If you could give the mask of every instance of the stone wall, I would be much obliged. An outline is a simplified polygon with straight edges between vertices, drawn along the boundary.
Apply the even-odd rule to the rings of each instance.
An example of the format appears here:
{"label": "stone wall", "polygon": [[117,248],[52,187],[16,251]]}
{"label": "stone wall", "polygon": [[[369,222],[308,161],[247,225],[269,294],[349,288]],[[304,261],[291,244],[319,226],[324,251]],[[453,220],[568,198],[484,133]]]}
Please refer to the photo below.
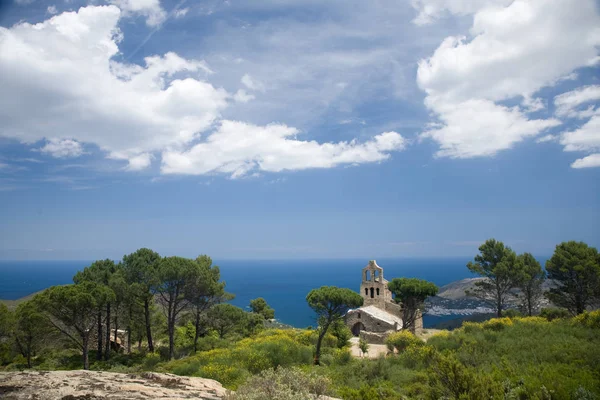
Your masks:
{"label": "stone wall", "polygon": [[366,341],[370,344],[385,344],[385,340],[389,334],[393,333],[390,331],[382,333],[379,333],[363,331],[360,334],[360,338],[365,340]]}
{"label": "stone wall", "polygon": [[359,309],[348,312],[346,316],[346,324],[353,332],[356,337],[356,331],[353,329],[357,323],[362,323],[364,327],[360,330],[366,330],[370,332],[379,333],[383,333],[389,331],[394,331],[396,328],[394,324],[390,324],[375,318]]}

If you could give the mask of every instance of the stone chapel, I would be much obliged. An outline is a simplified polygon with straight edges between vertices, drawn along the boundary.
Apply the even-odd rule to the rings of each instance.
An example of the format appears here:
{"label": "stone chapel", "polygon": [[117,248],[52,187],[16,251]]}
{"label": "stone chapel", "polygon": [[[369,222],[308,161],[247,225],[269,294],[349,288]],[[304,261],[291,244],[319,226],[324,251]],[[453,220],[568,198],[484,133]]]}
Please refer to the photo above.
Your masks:
{"label": "stone chapel", "polygon": [[[345,321],[354,336],[358,336],[373,344],[383,344],[387,336],[391,333],[401,330],[403,326],[402,316],[403,312],[401,304],[395,303],[391,292],[388,287],[388,281],[384,279],[383,268],[377,265],[376,260],[371,260],[367,266],[362,269],[362,281],[360,287],[360,293],[364,300],[363,306],[356,309],[349,310],[345,317]],[[415,321],[415,329],[422,329],[422,316]]]}

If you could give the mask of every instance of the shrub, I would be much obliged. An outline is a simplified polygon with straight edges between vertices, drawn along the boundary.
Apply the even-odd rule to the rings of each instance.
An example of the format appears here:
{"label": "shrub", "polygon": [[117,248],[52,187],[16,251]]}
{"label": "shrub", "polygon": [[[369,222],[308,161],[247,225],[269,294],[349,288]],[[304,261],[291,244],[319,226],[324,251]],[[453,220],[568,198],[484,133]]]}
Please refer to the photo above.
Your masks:
{"label": "shrub", "polygon": [[507,317],[502,317],[504,318],[497,318],[491,319],[482,323],[481,325],[484,330],[500,331],[504,329],[508,326],[512,326],[513,322],[511,318]]}
{"label": "shrub", "polygon": [[327,393],[331,382],[326,378],[317,375],[314,371],[310,372],[305,372],[296,368],[278,368],[275,370],[265,370],[259,375],[251,377],[245,384],[239,387],[237,393],[229,393],[224,400],[302,400],[317,399]]}
{"label": "shrub", "polygon": [[573,318],[573,322],[576,324],[579,324],[585,327],[593,329],[600,329],[600,310],[595,310],[597,311],[587,312],[587,311]]}
{"label": "shrub", "polygon": [[160,354],[156,353],[147,353],[145,357],[143,363],[143,368],[146,370],[152,370],[160,363],[161,359],[161,358]]}
{"label": "shrub", "polygon": [[421,346],[425,343],[412,333],[408,331],[400,331],[391,334],[386,338],[385,343],[390,351],[396,350],[400,353],[410,346]]}
{"label": "shrub", "polygon": [[502,316],[505,317],[511,318],[522,317],[523,315],[522,313],[515,309],[507,309],[502,312]]}
{"label": "shrub", "polygon": [[571,315],[566,309],[560,308],[556,308],[552,307],[554,308],[543,308],[540,313],[540,316],[547,319],[549,321],[551,321],[557,319],[563,319],[571,317]]}

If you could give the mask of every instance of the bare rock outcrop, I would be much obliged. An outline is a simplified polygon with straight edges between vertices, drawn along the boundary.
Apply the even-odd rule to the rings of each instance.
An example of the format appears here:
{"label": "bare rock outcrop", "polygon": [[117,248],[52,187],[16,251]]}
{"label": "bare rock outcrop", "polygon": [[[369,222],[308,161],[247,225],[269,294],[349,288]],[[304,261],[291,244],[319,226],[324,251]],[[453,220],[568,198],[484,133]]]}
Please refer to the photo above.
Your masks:
{"label": "bare rock outcrop", "polygon": [[175,375],[149,372],[137,374],[128,374],[80,370],[76,371],[33,371],[0,373],[0,399],[7,400],[88,400],[113,399],[130,400],[146,399],[186,399],[221,400],[225,395],[226,391],[219,382],[209,379],[179,376]]}

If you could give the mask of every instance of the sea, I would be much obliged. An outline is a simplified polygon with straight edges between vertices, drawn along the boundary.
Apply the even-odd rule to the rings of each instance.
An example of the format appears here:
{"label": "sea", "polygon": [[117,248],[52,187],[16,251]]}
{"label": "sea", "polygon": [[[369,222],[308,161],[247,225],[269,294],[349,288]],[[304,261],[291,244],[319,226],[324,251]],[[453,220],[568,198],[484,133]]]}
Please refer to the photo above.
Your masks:
{"label": "sea", "polygon": [[[349,288],[358,291],[361,283],[361,271],[369,262],[364,259],[281,260],[224,260],[213,260],[220,268],[222,278],[226,283],[226,290],[236,296],[230,303],[246,309],[251,299],[262,297],[275,309],[277,320],[282,323],[301,328],[317,325],[315,315],[304,300],[311,289],[326,285]],[[0,261],[0,299],[15,300],[51,286],[72,283],[72,277],[78,271],[91,264],[91,261],[36,261]],[[389,280],[396,277],[413,277],[428,280],[441,287],[448,283],[473,276],[466,267],[469,258],[427,258],[378,259],[376,263],[384,269],[384,277]],[[460,315],[454,315],[451,310],[439,312],[439,305],[437,313],[424,316],[424,327],[432,327],[441,322],[463,316],[465,311],[461,311]]]}

